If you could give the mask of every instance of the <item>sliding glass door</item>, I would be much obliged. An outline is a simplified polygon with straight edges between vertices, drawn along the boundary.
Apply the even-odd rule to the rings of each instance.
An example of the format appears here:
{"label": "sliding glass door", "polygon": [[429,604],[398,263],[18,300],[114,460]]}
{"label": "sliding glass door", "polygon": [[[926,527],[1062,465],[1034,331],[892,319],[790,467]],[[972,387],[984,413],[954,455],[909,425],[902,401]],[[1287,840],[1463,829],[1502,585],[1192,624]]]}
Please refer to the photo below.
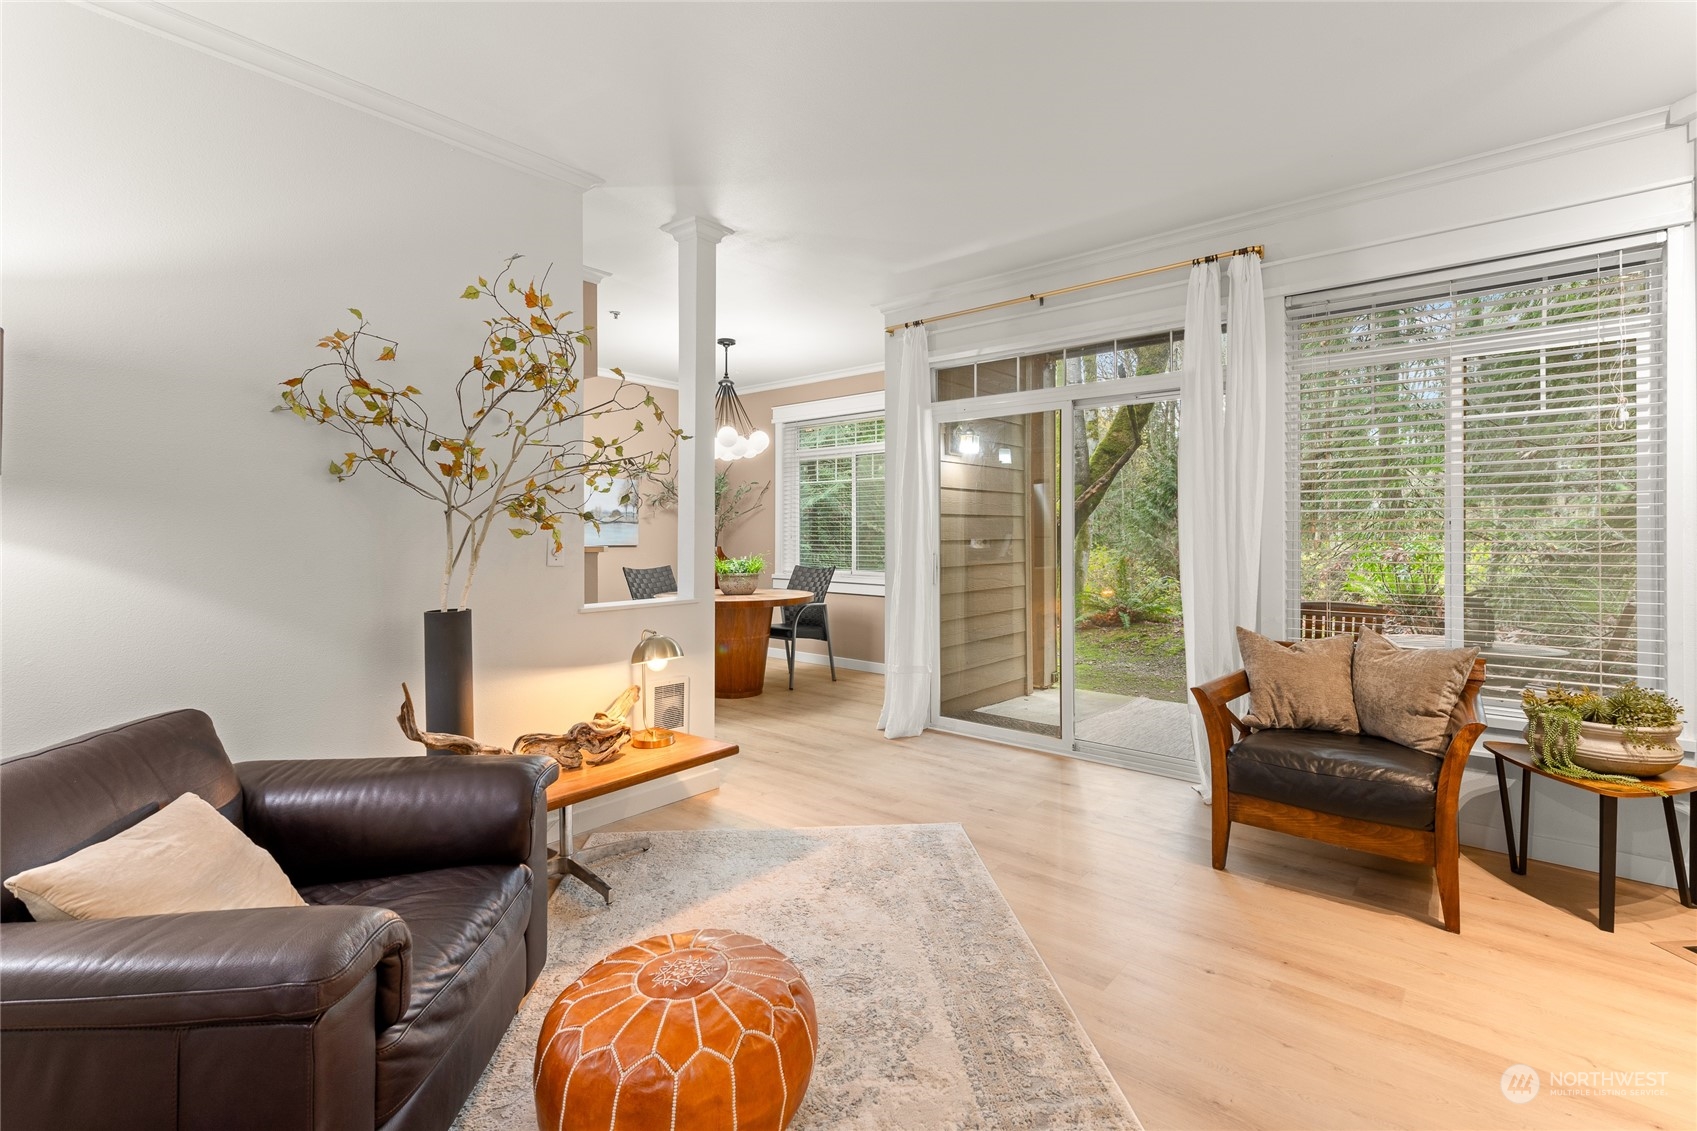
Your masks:
{"label": "sliding glass door", "polygon": [[937,374],[940,403],[933,412],[938,464],[937,535],[937,716],[941,726],[1187,778],[1193,775],[1178,564],[1177,456],[1180,413],[1176,387],[1180,342],[1168,334],[944,370]]}
{"label": "sliding glass door", "polygon": [[1071,590],[1069,640],[1072,735],[1080,747],[1165,771],[1188,775],[1192,761],[1178,554],[1178,463],[1179,400],[1171,399],[1084,405],[1074,409],[1071,433]]}

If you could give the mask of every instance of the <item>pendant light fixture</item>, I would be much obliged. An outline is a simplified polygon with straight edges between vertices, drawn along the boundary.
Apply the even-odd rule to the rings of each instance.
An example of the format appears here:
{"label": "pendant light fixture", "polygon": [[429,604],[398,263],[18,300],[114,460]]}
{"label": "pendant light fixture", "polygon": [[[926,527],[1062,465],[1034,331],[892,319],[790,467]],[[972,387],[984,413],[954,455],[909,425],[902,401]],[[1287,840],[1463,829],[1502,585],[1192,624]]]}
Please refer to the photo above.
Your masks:
{"label": "pendant light fixture", "polygon": [[728,348],[736,343],[734,338],[719,338],[718,343],[725,351],[724,373],[719,382],[715,397],[715,420],[718,427],[715,436],[715,458],[721,461],[729,461],[757,456],[768,448],[771,440],[767,433],[754,427],[736,392],[729,376],[728,361]]}

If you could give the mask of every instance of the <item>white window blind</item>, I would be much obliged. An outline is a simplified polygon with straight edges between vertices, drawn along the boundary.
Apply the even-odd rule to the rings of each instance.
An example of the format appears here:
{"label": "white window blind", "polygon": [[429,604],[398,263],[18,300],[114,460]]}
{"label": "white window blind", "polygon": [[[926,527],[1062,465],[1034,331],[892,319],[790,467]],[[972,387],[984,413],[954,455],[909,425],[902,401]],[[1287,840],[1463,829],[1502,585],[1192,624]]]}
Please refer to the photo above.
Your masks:
{"label": "white window blind", "polygon": [[1646,243],[1435,282],[1299,296],[1287,302],[1288,446],[1292,492],[1290,561],[1292,633],[1312,636],[1368,623],[1411,645],[1478,645],[1488,665],[1487,700],[1512,701],[1531,682],[1613,687],[1630,679],[1653,689],[1666,687],[1666,467],[1665,273],[1662,245]]}
{"label": "white window blind", "polygon": [[830,566],[838,570],[833,582],[881,584],[884,570],[885,496],[885,423],[881,414],[788,423],[780,428],[781,529],[778,575],[786,577],[795,565]]}

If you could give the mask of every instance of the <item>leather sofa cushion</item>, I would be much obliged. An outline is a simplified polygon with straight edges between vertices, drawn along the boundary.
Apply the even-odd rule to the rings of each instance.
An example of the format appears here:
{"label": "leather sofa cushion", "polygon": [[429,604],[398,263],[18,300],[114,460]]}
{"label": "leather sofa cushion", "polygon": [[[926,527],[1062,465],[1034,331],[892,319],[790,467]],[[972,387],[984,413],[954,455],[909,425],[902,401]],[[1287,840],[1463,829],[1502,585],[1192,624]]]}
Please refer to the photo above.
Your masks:
{"label": "leather sofa cushion", "polygon": [[[309,903],[381,907],[402,917],[412,935],[410,995],[400,1020],[377,1036],[377,1122],[380,1126],[422,1085],[440,1061],[451,1052],[465,1021],[493,990],[495,976],[509,964],[500,961],[512,947],[522,948],[532,897],[529,868],[521,865],[481,865],[422,872],[392,877],[315,885],[299,889]],[[519,986],[507,1016],[515,1010],[524,987]]]}
{"label": "leather sofa cushion", "polygon": [[1229,792],[1341,816],[1420,830],[1433,830],[1438,776],[1444,762],[1430,755],[1376,737],[1301,730],[1258,730],[1229,748],[1226,760]]}

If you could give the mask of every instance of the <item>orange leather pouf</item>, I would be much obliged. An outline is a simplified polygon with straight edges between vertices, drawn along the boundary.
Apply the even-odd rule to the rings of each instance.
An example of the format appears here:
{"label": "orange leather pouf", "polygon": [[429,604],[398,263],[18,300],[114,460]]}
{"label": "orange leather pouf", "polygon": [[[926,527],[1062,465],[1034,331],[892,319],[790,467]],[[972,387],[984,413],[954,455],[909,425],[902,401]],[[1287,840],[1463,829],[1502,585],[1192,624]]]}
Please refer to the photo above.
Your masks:
{"label": "orange leather pouf", "polygon": [[726,930],[709,929],[655,937],[617,951],[592,967],[558,997],[543,1022],[536,1053],[534,1089],[539,1128],[552,1131],[783,1131],[799,1107],[811,1077],[817,1036],[815,1005],[806,979],[784,955],[755,937]]}

